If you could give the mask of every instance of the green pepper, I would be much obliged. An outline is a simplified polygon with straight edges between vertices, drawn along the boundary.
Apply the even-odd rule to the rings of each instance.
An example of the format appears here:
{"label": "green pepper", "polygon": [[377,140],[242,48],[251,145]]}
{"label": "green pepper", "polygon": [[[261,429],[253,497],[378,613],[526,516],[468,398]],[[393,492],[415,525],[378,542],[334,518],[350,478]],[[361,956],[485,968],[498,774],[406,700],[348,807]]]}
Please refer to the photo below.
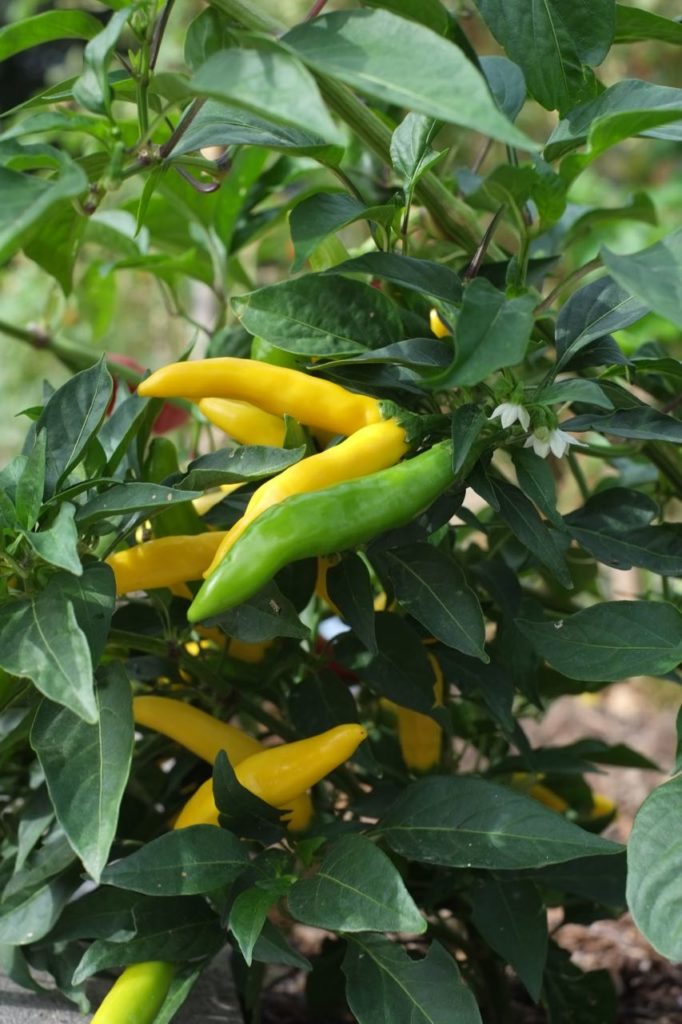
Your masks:
{"label": "green pepper", "polygon": [[363,544],[385,531],[408,523],[428,507],[454,480],[452,444],[446,441],[411,459],[389,468],[321,490],[295,495],[266,510],[251,523],[200,589],[188,611],[189,622],[196,622],[217,615],[245,601],[259,590],[285,565],[303,558],[331,554]]}

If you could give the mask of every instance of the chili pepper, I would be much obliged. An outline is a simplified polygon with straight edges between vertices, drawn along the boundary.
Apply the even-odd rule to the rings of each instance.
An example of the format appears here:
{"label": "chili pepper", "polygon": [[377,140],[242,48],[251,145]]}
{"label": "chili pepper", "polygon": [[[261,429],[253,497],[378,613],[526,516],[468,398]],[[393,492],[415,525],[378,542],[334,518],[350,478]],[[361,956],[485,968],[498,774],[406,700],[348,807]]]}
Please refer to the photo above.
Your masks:
{"label": "chili pepper", "polygon": [[[205,527],[193,503],[180,503],[158,514],[153,520],[152,527],[155,538],[179,535],[192,535],[202,533]],[[153,483],[161,483],[169,477],[179,472],[179,465],[175,446],[169,438],[157,437],[152,441],[146,463],[146,478]]]}
{"label": "chili pepper", "polygon": [[[438,723],[428,716],[396,704],[399,741],[404,762],[407,767],[417,773],[427,772],[434,768],[440,760],[442,741],[442,730]],[[428,651],[427,656],[434,672],[434,702],[436,706],[442,706],[444,685],[443,673],[437,659]]]}
{"label": "chili pepper", "polygon": [[226,534],[222,531],[208,531],[198,535],[164,537],[138,544],[110,555],[106,560],[115,573],[117,595],[137,590],[146,590],[173,586],[201,578]]}
{"label": "chili pepper", "polygon": [[333,555],[331,556],[322,556],[317,558],[317,570],[315,586],[315,594],[321,600],[337,615],[341,618],[339,610],[332,601],[329,595],[327,585],[327,572],[340,562],[340,555]]}
{"label": "chili pepper", "polygon": [[[260,753],[264,750],[258,740],[234,726],[221,721],[200,709],[179,700],[153,696],[138,696],[133,699],[133,711],[135,722],[172,739],[185,748],[212,765],[220,750],[224,750],[231,765],[236,766],[247,758]],[[297,830],[304,830],[310,822],[313,813],[311,801],[307,792],[301,792],[288,806],[292,812],[291,820],[295,821]],[[217,824],[217,815],[213,823]]]}
{"label": "chili pepper", "polygon": [[319,491],[296,495],[267,510],[251,524],[214,572],[203,584],[188,611],[188,619],[193,622],[217,615],[241,603],[257,592],[285,565],[302,558],[330,554],[360,545],[387,530],[408,523],[429,506],[456,479],[452,467],[452,447],[450,442],[441,442],[426,452],[390,468]]}
{"label": "chili pepper", "polygon": [[408,450],[405,432],[395,418],[363,427],[339,444],[322,452],[304,459],[262,484],[253,494],[242,517],[228,531],[205,575],[214,572],[233,545],[251,523],[268,509],[294,495],[322,490],[341,482],[365,476],[395,464]]}
{"label": "chili pepper", "polygon": [[211,509],[222,501],[229,494],[244,486],[245,480],[233,483],[220,485],[220,487],[206,492],[202,495],[194,499],[191,503],[197,514],[201,517],[205,515]]}
{"label": "chili pepper", "polygon": [[337,384],[288,368],[236,357],[220,357],[211,359],[170,364],[158,370],[139,384],[138,393],[146,397],[183,397],[194,400],[211,397],[229,398],[252,403],[275,415],[290,415],[303,424],[347,435],[368,424],[382,421],[381,405],[376,399],[349,391]]}
{"label": "chili pepper", "polygon": [[[352,723],[339,726],[310,738],[265,749],[241,762],[235,768],[235,774],[241,785],[266,802],[278,808],[291,807],[294,800],[336,768],[350,758],[367,734],[362,726]],[[217,821],[217,812],[213,796],[212,779],[208,779],[197,791],[182,809],[175,824],[176,829],[193,824]],[[290,819],[288,827],[294,829],[294,822]]]}
{"label": "chili pepper", "polygon": [[235,400],[218,398],[203,398],[198,404],[200,410],[210,422],[217,426],[240,444],[249,444],[279,447],[283,446],[286,429],[282,418],[264,411],[257,406],[249,403]]}
{"label": "chili pepper", "polygon": [[450,325],[442,316],[437,309],[433,308],[430,311],[429,321],[431,330],[434,335],[439,338],[447,337],[452,335],[453,331]]}
{"label": "chili pepper", "polygon": [[119,977],[107,994],[92,1019],[92,1024],[153,1024],[159,1010],[165,1000],[176,970],[175,964],[158,961],[135,963],[127,967]]}

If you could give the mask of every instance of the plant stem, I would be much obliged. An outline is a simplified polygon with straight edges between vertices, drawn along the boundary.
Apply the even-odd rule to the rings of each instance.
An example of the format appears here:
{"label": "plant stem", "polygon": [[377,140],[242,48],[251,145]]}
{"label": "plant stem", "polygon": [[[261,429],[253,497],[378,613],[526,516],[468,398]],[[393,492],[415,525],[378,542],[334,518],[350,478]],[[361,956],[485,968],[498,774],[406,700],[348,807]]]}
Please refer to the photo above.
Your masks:
{"label": "plant stem", "polygon": [[[48,351],[74,373],[96,364],[102,353],[94,351],[73,341],[52,336],[40,328],[22,328],[0,320],[0,332],[25,343],[34,349]],[[138,372],[124,365],[120,365],[114,361],[107,359],[107,366],[111,374],[134,384],[139,383],[141,376]]]}
{"label": "plant stem", "polygon": [[584,475],[574,452],[569,450],[568,455],[568,462],[581,494],[584,501],[588,500],[590,496],[590,492]]}
{"label": "plant stem", "polygon": [[[467,204],[452,194],[432,172],[426,172],[415,186],[415,195],[428,210],[441,231],[468,252],[476,249],[480,230],[476,216]],[[353,129],[384,163],[390,166],[390,144],[392,132],[382,120],[378,117],[344,85],[319,73],[314,73],[323,96],[335,112]],[[211,0],[212,4],[246,28],[255,31],[280,35],[287,31],[286,26],[241,0]],[[497,258],[501,258],[504,254],[495,247],[489,251]]]}
{"label": "plant stem", "polygon": [[163,160],[170,154],[180,139],[185,133],[199,112],[205,102],[205,99],[195,99],[180,120],[168,140],[160,146],[159,154]]}
{"label": "plant stem", "polygon": [[157,61],[161,43],[171,13],[174,5],[174,0],[167,0],[154,26],[151,43],[149,59],[149,69],[154,70]]}

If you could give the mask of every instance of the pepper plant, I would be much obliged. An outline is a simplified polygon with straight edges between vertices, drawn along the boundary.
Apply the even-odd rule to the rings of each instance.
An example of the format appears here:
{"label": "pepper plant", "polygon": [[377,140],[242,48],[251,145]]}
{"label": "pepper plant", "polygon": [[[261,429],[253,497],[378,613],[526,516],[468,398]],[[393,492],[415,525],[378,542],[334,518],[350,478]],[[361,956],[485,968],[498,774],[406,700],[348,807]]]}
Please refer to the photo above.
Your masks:
{"label": "pepper plant", "polygon": [[[78,76],[52,85],[5,116],[0,137],[0,256],[13,275],[34,262],[51,294],[41,324],[0,321],[5,338],[50,351],[75,374],[59,389],[35,381],[24,447],[0,472],[0,760],[3,782],[0,961],[13,980],[35,991],[38,968],[85,1011],[87,978],[126,970],[94,1020],[168,1023],[215,952],[229,948],[247,1021],[257,1022],[278,980],[296,973],[312,1019],[476,1024],[512,1021],[512,998],[540,1003],[549,1023],[614,1021],[617,995],[605,969],[583,974],[548,932],[547,909],[584,923],[630,911],[643,933],[663,955],[680,960],[680,778],[674,775],[644,802],[627,849],[604,832],[618,812],[584,777],[609,766],[655,767],[633,748],[586,738],[563,746],[532,746],[524,726],[560,696],[598,690],[639,674],[680,681],[682,560],[679,329],[682,325],[682,226],[657,220],[663,192],[638,179],[620,185],[621,203],[604,201],[613,146],[679,163],[682,88],[619,77],[612,47],[681,45],[682,25],[646,9],[605,0],[473,0],[373,0],[276,20],[260,3],[107,0],[28,16],[0,29],[2,59],[49,40],[86,40]],[[120,364],[59,322],[58,290],[94,325],[120,275],[131,273],[163,292],[169,316],[185,318],[186,350],[148,356],[152,378]],[[637,570],[629,599],[612,594],[608,568]],[[110,308],[103,335],[116,349],[117,318]],[[202,582],[221,544],[220,567]]]}

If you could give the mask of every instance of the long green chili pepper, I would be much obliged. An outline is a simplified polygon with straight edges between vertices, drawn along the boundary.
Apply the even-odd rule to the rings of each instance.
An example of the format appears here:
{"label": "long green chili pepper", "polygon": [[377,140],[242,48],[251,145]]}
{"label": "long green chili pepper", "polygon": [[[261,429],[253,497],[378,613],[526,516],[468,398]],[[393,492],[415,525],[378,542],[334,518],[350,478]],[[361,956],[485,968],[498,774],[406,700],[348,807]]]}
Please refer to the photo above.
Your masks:
{"label": "long green chili pepper", "polygon": [[217,615],[245,601],[259,590],[284,566],[296,560],[318,555],[326,555],[356,547],[387,530],[408,523],[429,506],[455,479],[452,463],[452,443],[446,441],[415,457],[390,468],[322,490],[296,495],[267,510],[252,522],[200,589],[188,611],[189,621],[196,622]]}

